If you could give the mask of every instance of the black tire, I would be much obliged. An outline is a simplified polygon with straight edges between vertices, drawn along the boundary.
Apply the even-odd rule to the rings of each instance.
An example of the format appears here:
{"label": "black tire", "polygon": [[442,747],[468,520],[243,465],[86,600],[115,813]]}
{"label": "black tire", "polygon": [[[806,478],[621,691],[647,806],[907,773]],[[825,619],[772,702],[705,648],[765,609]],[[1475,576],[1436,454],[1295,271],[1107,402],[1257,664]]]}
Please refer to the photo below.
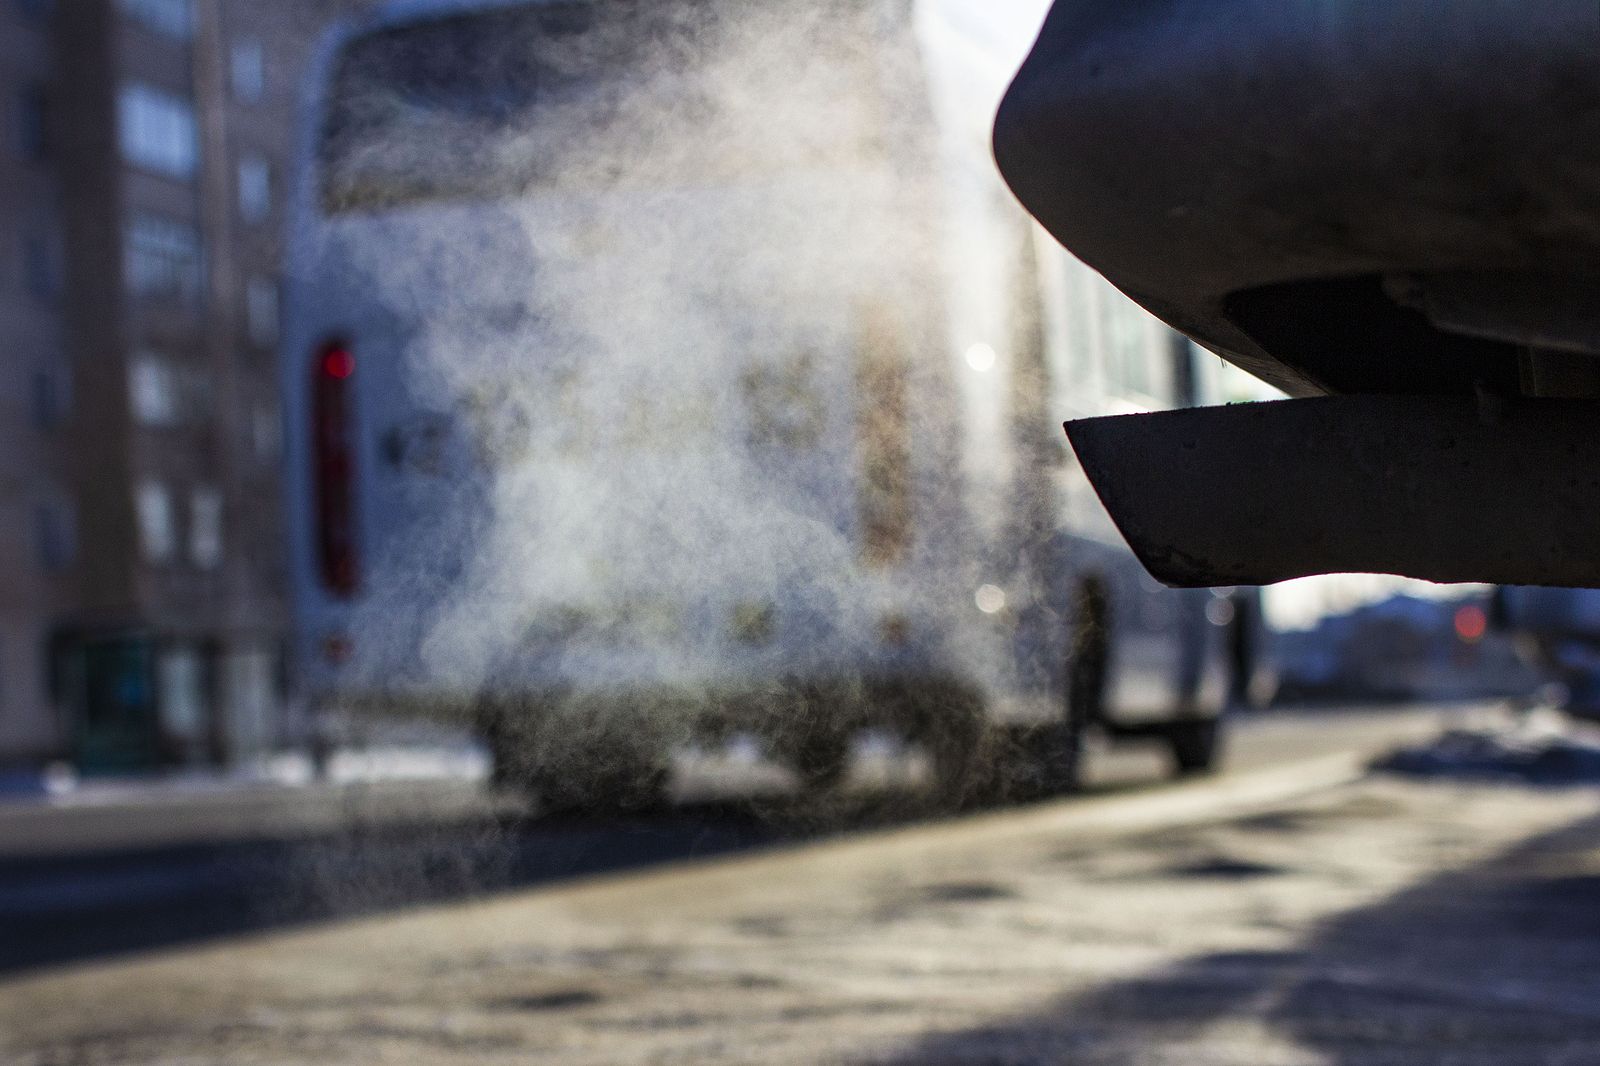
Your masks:
{"label": "black tire", "polygon": [[1043,799],[1073,793],[1081,787],[1083,724],[1068,712],[1062,720],[1028,730],[1023,739],[1023,770],[1015,775],[1015,782],[1009,790],[1012,798],[1023,801]]}
{"label": "black tire", "polygon": [[1259,655],[1257,631],[1257,614],[1260,608],[1254,591],[1239,590],[1229,599],[1234,614],[1225,633],[1229,665],[1228,690],[1228,706],[1247,710],[1252,708]]}
{"label": "black tire", "polygon": [[1168,739],[1176,773],[1180,776],[1192,776],[1210,772],[1214,769],[1220,752],[1223,727],[1221,719],[1209,718],[1175,722],[1168,728]]}
{"label": "black tire", "polygon": [[993,789],[996,754],[993,750],[983,707],[975,698],[951,696],[936,700],[936,705],[925,708],[918,737],[931,762],[932,786],[935,803],[942,809],[957,810],[990,800]]}
{"label": "black tire", "polygon": [[803,790],[808,794],[833,790],[845,779],[849,770],[853,736],[848,731],[824,727],[813,730],[791,741],[786,760],[799,779]]}
{"label": "black tire", "polygon": [[518,725],[523,719],[498,702],[485,700],[476,707],[474,713],[478,733],[488,750],[490,758],[490,786],[496,789],[527,793],[527,746]]}
{"label": "black tire", "polygon": [[837,787],[848,774],[853,741],[858,723],[854,704],[840,692],[831,692],[817,684],[785,679],[785,692],[789,703],[785,708],[785,725],[772,739],[781,758],[796,775],[804,794],[825,793]]}
{"label": "black tire", "polygon": [[1090,578],[1078,590],[1073,632],[1067,653],[1066,688],[1062,719],[1041,733],[1035,742],[1041,761],[1037,776],[1041,795],[1059,795],[1076,791],[1081,785],[1084,737],[1089,724],[1103,721],[1111,657],[1109,596],[1102,581]]}
{"label": "black tire", "polygon": [[1067,697],[1069,716],[1085,724],[1103,720],[1111,656],[1111,612],[1108,592],[1099,579],[1090,579],[1079,587],[1068,666]]}
{"label": "black tire", "polygon": [[515,792],[549,812],[633,813],[657,808],[667,801],[670,776],[662,747],[651,743],[644,732],[619,730],[612,738],[597,737],[593,746],[560,754],[553,752],[540,728],[544,718],[537,706],[515,706],[487,701],[477,709],[478,728],[490,752],[490,784],[497,789]]}

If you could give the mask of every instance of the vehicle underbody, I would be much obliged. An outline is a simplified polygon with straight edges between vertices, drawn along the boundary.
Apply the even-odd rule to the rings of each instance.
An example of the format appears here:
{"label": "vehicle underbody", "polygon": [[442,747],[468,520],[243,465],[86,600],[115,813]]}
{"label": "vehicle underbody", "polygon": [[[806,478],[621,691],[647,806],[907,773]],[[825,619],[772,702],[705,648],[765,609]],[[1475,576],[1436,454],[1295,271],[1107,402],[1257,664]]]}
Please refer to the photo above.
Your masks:
{"label": "vehicle underbody", "polygon": [[1593,429],[1600,417],[1600,133],[1600,18],[1589,3],[1439,5],[1421,0],[1183,0],[1159,5],[1058,0],[996,120],[996,158],[1018,197],[1055,237],[1145,307],[1214,352],[1290,394],[1286,402],[1077,422],[1069,434],[1109,510],[1154,575],[1177,586],[1273,581],[1328,571],[1388,572],[1432,579],[1596,586]]}

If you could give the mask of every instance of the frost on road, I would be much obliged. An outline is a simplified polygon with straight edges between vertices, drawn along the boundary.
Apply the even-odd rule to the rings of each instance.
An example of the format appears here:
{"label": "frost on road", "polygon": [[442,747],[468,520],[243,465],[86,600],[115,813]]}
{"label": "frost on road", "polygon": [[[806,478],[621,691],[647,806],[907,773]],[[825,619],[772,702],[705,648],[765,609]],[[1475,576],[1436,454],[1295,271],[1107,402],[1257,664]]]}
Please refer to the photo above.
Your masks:
{"label": "frost on road", "polygon": [[0,986],[0,1062],[29,1066],[87,1063],[564,1063],[1203,1064],[1600,1063],[1600,800],[1595,793],[1375,776],[1209,823],[1128,832],[1082,831],[1051,807],[547,890],[504,899],[34,977]]}

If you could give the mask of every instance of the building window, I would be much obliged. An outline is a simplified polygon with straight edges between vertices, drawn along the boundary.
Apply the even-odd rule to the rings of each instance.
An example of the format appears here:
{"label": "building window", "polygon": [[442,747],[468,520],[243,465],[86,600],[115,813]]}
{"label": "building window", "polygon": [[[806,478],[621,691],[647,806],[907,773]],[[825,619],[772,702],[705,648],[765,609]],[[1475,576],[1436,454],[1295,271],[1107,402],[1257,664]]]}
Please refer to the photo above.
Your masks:
{"label": "building window", "polygon": [[145,559],[153,563],[162,563],[171,559],[175,546],[174,516],[171,496],[166,486],[158,482],[147,481],[140,484],[135,491],[135,511],[141,549]]}
{"label": "building window", "polygon": [[28,290],[35,296],[44,300],[54,300],[60,296],[63,286],[63,260],[59,234],[52,229],[37,229],[24,235],[22,247],[23,270]]}
{"label": "building window", "polygon": [[240,159],[237,171],[239,215],[247,222],[258,223],[268,219],[272,209],[271,167],[267,160],[259,156],[249,155]]}
{"label": "building window", "polygon": [[139,351],[128,364],[129,409],[136,424],[149,427],[167,427],[206,419],[210,412],[210,378],[203,369],[178,366],[163,356],[149,351]]}
{"label": "building window", "polygon": [[39,366],[33,371],[31,383],[33,418],[35,427],[43,432],[58,427],[66,418],[71,406],[70,380],[64,367],[55,366]]}
{"label": "building window", "polygon": [[49,138],[49,103],[47,91],[42,84],[29,84],[19,92],[17,104],[18,136],[18,150],[23,159],[35,162],[43,161],[48,157],[50,149]]}
{"label": "building window", "polygon": [[250,279],[246,292],[246,321],[249,338],[257,346],[265,348],[275,345],[278,339],[279,321],[279,297],[277,285],[272,279],[258,276]]}
{"label": "building window", "polygon": [[177,376],[171,364],[158,356],[141,352],[129,363],[129,382],[130,408],[135,422],[147,426],[171,426],[179,421],[179,405]]}
{"label": "building window", "polygon": [[71,566],[75,559],[77,550],[76,523],[73,509],[66,500],[56,499],[40,503],[35,511],[35,528],[36,546],[41,565],[49,572],[58,572]]}
{"label": "building window", "polygon": [[158,659],[158,695],[162,728],[168,738],[179,741],[185,749],[183,753],[190,761],[198,761],[203,755],[207,733],[208,685],[207,661],[199,649],[189,644],[171,644],[162,650]]}
{"label": "building window", "polygon": [[130,214],[125,233],[124,268],[129,291],[141,296],[177,300],[192,306],[199,305],[203,283],[203,251],[199,232],[193,225],[144,212]]}
{"label": "building window", "polygon": [[265,89],[265,63],[263,46],[259,40],[246,39],[233,43],[230,55],[230,78],[233,95],[241,103],[256,103],[262,99]]}
{"label": "building window", "polygon": [[198,156],[197,124],[192,102],[174,94],[140,83],[131,83],[122,87],[119,97],[119,141],[123,158],[130,164],[174,178],[191,179],[196,171]]}
{"label": "building window", "polygon": [[282,714],[281,671],[279,654],[258,645],[232,647],[224,654],[221,664],[222,719],[226,724],[225,743],[232,758],[241,761],[266,755],[271,751]]}
{"label": "building window", "polygon": [[119,6],[126,15],[151,31],[179,40],[186,40],[192,37],[194,25],[192,0],[119,0]]}
{"label": "building window", "polygon": [[214,487],[195,488],[190,496],[189,553],[191,561],[201,569],[213,569],[221,562],[223,546],[223,502],[221,494]]}

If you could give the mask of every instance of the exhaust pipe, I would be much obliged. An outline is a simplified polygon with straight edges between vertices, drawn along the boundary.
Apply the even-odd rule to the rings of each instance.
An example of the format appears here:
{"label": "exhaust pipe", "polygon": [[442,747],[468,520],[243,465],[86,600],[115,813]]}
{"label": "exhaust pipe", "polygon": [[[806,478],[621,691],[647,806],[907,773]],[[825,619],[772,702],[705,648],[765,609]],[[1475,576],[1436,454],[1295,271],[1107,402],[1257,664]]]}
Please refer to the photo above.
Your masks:
{"label": "exhaust pipe", "polygon": [[1387,573],[1436,581],[1600,587],[1600,401],[1506,400],[1490,397],[1336,396],[1076,420],[1065,427],[1079,461],[1117,526],[1150,573],[1168,586],[1189,587],[1269,584],[1302,576],[1342,572]]}

